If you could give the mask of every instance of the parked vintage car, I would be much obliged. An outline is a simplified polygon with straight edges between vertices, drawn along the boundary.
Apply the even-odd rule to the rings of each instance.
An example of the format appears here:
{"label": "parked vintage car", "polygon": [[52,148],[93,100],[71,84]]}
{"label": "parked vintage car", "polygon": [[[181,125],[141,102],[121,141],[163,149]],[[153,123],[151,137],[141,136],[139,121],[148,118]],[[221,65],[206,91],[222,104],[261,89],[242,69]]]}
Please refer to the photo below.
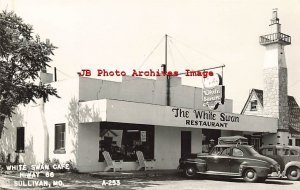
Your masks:
{"label": "parked vintage car", "polygon": [[271,158],[275,160],[279,163],[282,172],[282,176],[286,176],[291,180],[299,180],[300,178],[300,147],[292,146],[272,145],[268,145],[266,146],[262,146],[260,149],[260,153]]}
{"label": "parked vintage car", "polygon": [[198,154],[192,154],[185,156],[179,160],[179,165],[178,169],[183,170],[185,177],[194,177],[198,174],[223,175],[239,177],[243,177],[246,182],[264,181],[270,173],[274,172],[279,173],[280,171],[280,167],[278,163],[272,159],[265,156],[259,154],[253,147],[249,145],[231,144],[225,144],[221,145],[216,145],[211,151],[208,155]]}

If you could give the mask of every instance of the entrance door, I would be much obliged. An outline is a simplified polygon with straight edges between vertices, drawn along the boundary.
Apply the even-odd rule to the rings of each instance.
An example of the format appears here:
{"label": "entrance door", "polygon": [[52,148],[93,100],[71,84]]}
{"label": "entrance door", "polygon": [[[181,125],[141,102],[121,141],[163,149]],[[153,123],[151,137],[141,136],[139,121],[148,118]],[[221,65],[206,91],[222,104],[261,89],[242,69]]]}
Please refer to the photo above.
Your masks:
{"label": "entrance door", "polygon": [[258,137],[253,137],[252,135],[251,140],[251,145],[253,145],[256,150],[259,151],[259,149],[261,145],[261,139]]}
{"label": "entrance door", "polygon": [[190,154],[191,152],[191,131],[181,131],[181,157],[182,157],[187,154]]}

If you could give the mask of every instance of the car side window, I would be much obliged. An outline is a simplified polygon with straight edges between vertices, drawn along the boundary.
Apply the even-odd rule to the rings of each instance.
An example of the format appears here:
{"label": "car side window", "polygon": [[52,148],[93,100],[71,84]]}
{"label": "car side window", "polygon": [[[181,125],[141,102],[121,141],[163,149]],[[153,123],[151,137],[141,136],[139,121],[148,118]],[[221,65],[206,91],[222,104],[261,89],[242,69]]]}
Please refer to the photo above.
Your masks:
{"label": "car side window", "polygon": [[278,155],[282,156],[289,155],[289,149],[283,149],[277,148],[277,155]]}
{"label": "car side window", "polygon": [[232,154],[232,156],[236,156],[241,157],[243,156],[243,152],[239,149],[238,148],[234,148]]}
{"label": "car side window", "polygon": [[262,154],[266,156],[270,156],[274,155],[274,153],[273,148],[264,148],[261,152]]}
{"label": "car side window", "polygon": [[222,151],[221,155],[230,155],[230,148],[226,148],[226,149]]}
{"label": "car side window", "polygon": [[220,151],[219,147],[214,147],[210,153],[210,155],[218,155]]}
{"label": "car side window", "polygon": [[290,155],[299,155],[299,153],[295,150],[290,150]]}
{"label": "car side window", "polygon": [[227,149],[229,147],[214,147],[210,153],[210,155],[218,155],[222,154],[223,150]]}

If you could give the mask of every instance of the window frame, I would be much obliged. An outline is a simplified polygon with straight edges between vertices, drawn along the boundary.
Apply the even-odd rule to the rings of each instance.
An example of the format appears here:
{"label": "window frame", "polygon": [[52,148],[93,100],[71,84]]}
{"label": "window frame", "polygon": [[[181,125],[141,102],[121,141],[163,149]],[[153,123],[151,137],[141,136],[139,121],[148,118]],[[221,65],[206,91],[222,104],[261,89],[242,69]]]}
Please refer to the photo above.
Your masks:
{"label": "window frame", "polygon": [[[299,156],[299,152],[297,150],[291,149],[290,150],[290,156]],[[296,152],[296,154],[293,153]]]}
{"label": "window frame", "polygon": [[230,148],[229,146],[225,147],[224,145],[224,147],[216,146],[214,147],[213,147],[209,153],[209,155],[216,156],[221,155],[224,150]]}
{"label": "window frame", "polygon": [[250,111],[257,111],[258,101],[257,100],[254,100],[250,101]]}
{"label": "window frame", "polygon": [[[16,130],[17,130],[16,133],[16,151],[14,152],[19,153],[25,153],[25,127],[17,127]],[[20,136],[21,135],[23,136]]]}
{"label": "window frame", "polygon": [[[129,154],[129,152],[133,152],[136,150],[132,150],[133,145],[135,141],[139,143],[136,148],[145,150],[139,150],[142,151],[145,159],[148,160],[155,160],[155,153],[154,155],[155,147],[155,125],[148,125],[128,123],[110,122],[100,122],[99,139],[100,137],[99,146],[99,157],[98,162],[103,162],[104,160],[102,153],[105,150],[109,152],[113,160],[122,160],[128,162],[136,162],[136,154]],[[107,150],[105,146],[104,134],[105,130],[114,131],[114,130],[118,131],[118,130],[122,131],[121,144],[122,151],[120,150],[118,146],[112,146],[115,151]],[[141,133],[143,130],[146,135],[146,141],[141,141]],[[137,136],[132,133],[138,133],[139,139],[140,140],[136,140],[133,136]],[[126,155],[116,154],[121,152],[122,154],[126,153]],[[150,151],[145,151],[148,147]]]}
{"label": "window frame", "polygon": [[66,136],[66,127],[65,123],[58,123],[60,124],[55,124],[54,131],[54,154],[65,154],[66,152],[65,148]]}
{"label": "window frame", "polygon": [[218,154],[221,156],[230,156],[231,154],[232,148],[231,147],[227,147],[229,148],[225,148],[224,150],[221,150],[223,151]]}
{"label": "window frame", "polygon": [[[273,149],[275,148],[264,148],[262,149],[261,149],[260,153],[265,156],[275,156],[276,154],[275,150]],[[271,154],[266,154],[268,153],[273,153]]]}
{"label": "window frame", "polygon": [[[244,153],[241,149],[234,147],[232,150],[232,156],[235,157],[244,157]],[[234,150],[236,149],[242,152],[242,155],[234,155]]]}

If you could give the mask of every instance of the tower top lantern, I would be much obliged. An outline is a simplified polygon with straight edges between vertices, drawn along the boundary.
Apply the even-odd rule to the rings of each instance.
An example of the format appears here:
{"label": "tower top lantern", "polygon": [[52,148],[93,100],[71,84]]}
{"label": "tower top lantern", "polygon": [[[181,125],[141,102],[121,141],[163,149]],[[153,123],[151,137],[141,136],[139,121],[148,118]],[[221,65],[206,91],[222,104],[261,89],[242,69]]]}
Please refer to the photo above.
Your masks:
{"label": "tower top lantern", "polygon": [[279,24],[278,11],[278,10],[279,9],[275,8],[274,7],[272,15],[271,24]]}
{"label": "tower top lantern", "polygon": [[278,10],[276,7],[274,10],[273,8],[272,15],[271,24],[269,25],[271,28],[271,33],[266,35],[260,36],[259,39],[259,43],[264,46],[275,43],[283,45],[290,45],[291,43],[291,37],[288,35],[281,33],[281,25],[279,22],[278,14]]}

